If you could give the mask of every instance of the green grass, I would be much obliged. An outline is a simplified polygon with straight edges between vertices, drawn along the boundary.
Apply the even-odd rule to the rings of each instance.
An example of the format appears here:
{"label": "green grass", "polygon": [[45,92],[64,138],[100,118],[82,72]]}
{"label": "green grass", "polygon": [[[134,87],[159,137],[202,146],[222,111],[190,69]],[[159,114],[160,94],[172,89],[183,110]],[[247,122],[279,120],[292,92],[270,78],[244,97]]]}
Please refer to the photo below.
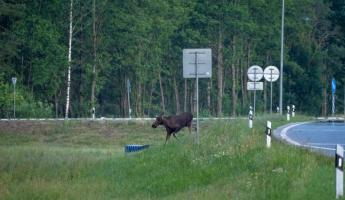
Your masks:
{"label": "green grass", "polygon": [[[42,133],[36,132],[27,134],[21,133],[0,132],[0,199],[335,199],[334,159],[326,157],[273,140],[272,147],[268,150],[265,146],[265,137],[264,133],[266,120],[272,119],[273,129],[285,123],[285,118],[277,117],[262,116],[257,117],[252,130],[247,129],[247,120],[217,121],[202,122],[201,139],[199,145],[194,144],[194,137],[185,130],[178,134],[179,140],[171,138],[167,145],[163,145],[165,140],[164,129],[152,129],[149,124],[138,124],[134,123],[122,124],[108,122],[103,124],[94,125],[73,122],[57,125],[50,124]],[[151,144],[150,148],[142,152],[126,156],[123,152],[123,146],[130,143]],[[307,117],[295,117],[295,121],[311,120]]]}

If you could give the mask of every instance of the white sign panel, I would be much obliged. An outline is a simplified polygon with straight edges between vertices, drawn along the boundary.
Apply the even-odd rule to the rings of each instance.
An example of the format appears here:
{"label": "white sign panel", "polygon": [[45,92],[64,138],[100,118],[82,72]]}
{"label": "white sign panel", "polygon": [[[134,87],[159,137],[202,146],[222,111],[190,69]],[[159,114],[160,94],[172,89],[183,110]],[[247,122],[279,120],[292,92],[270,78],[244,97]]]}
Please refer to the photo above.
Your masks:
{"label": "white sign panel", "polygon": [[15,85],[17,80],[17,78],[16,77],[12,77],[12,81],[13,85]]}
{"label": "white sign panel", "polygon": [[247,90],[263,90],[263,82],[247,82]]}
{"label": "white sign panel", "polygon": [[260,81],[262,79],[263,75],[263,70],[260,66],[256,65],[254,65],[250,67],[247,72],[248,78],[252,81]]}
{"label": "white sign panel", "polygon": [[264,73],[264,77],[267,81],[272,82],[276,81],[279,77],[280,74],[278,68],[274,66],[269,66],[265,68]]}
{"label": "white sign panel", "polygon": [[198,78],[210,78],[212,75],[212,54],[211,49],[183,49],[183,77],[186,78],[196,78],[196,70],[198,73]]}

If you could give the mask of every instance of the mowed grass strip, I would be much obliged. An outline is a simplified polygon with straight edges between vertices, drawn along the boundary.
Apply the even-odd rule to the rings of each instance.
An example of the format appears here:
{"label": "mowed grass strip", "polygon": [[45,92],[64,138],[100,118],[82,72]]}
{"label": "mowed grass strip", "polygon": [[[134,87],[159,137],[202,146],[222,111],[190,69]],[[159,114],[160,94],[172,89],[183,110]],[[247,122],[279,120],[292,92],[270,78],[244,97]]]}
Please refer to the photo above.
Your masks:
{"label": "mowed grass strip", "polygon": [[[179,141],[172,137],[164,147],[165,133],[164,128],[152,129],[149,123],[143,123],[113,124],[109,123],[95,125],[88,127],[80,123],[70,123],[66,125],[59,125],[55,131],[53,124],[51,132],[22,134],[0,132],[0,199],[333,199],[335,195],[334,159],[326,157],[273,140],[272,147],[268,150],[265,146],[265,125],[267,119],[271,119],[274,128],[286,123],[283,117],[262,116],[256,118],[253,130],[248,129],[248,120],[213,121],[201,122],[201,136],[200,145],[194,144],[194,134],[190,135],[186,129],[178,134]],[[124,156],[123,149],[124,144],[151,144],[150,148],[144,151]],[[309,120],[306,116],[293,119],[299,121]]]}

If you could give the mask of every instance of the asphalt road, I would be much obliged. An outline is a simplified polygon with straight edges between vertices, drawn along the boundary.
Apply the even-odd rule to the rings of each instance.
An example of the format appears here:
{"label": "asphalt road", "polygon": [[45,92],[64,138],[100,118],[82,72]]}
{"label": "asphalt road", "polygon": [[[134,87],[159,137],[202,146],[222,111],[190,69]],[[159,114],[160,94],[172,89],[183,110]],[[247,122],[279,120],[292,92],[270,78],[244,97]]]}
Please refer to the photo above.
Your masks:
{"label": "asphalt road", "polygon": [[337,143],[345,147],[345,122],[306,122],[304,123],[299,123],[291,124],[278,128],[273,135],[277,138],[287,142],[294,145],[319,151],[328,155],[334,155],[335,150]]}

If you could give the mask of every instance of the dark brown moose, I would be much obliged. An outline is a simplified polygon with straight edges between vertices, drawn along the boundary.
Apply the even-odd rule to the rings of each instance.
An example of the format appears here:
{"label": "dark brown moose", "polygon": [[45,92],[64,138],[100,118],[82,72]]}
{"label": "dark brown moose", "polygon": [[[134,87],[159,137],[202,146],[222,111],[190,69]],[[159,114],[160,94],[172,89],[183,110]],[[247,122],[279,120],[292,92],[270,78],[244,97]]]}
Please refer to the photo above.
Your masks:
{"label": "dark brown moose", "polygon": [[185,112],[175,116],[168,116],[166,117],[162,116],[162,114],[157,117],[156,116],[156,121],[152,124],[152,128],[156,128],[160,125],[162,125],[166,128],[166,132],[167,132],[165,144],[172,134],[177,140],[177,138],[175,134],[183,128],[186,127],[188,127],[190,134],[191,132],[191,128],[192,124],[193,116],[192,114],[188,112]]}

